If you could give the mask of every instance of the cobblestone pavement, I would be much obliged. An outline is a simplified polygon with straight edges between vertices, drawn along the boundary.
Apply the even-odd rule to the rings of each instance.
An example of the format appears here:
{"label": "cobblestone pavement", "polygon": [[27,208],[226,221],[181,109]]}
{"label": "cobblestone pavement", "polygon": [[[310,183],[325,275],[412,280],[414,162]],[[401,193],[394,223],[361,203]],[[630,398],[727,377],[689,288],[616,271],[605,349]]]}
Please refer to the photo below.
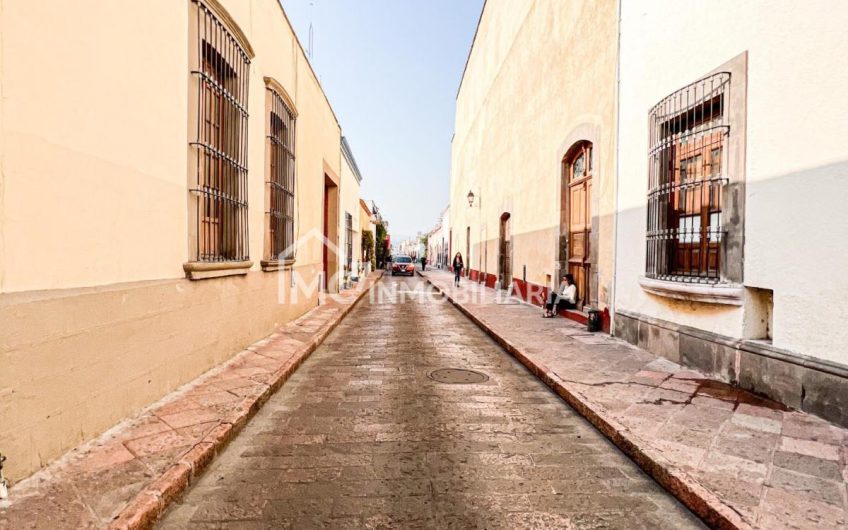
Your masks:
{"label": "cobblestone pavement", "polygon": [[[610,443],[452,306],[433,298],[410,294],[413,289],[423,289],[420,278],[385,278],[372,294],[390,294],[382,299],[363,300],[318,350],[311,356],[161,522],[160,529],[355,528],[699,528],[700,521],[638,469]],[[427,374],[440,368],[468,368],[488,374],[490,380],[479,384],[444,384],[430,379]]]}
{"label": "cobblestone pavement", "polygon": [[[501,340],[505,342],[542,376],[602,424],[608,433],[624,441],[667,480],[676,477],[678,484],[671,484],[680,497],[730,516],[733,524],[771,530],[808,528],[846,530],[848,522],[848,430],[806,413],[796,411],[660,357],[607,335],[587,333],[586,327],[565,318],[540,319],[541,309],[464,279],[459,287],[453,287],[453,276],[444,271],[426,271],[426,277]],[[709,353],[683,349],[684,357]],[[843,396],[832,396],[835,407]]]}

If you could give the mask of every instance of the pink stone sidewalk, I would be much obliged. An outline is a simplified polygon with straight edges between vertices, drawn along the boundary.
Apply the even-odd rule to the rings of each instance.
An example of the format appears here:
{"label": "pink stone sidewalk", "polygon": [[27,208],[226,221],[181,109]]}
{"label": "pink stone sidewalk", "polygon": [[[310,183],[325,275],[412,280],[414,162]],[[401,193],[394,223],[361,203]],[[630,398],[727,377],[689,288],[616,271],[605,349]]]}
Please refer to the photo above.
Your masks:
{"label": "pink stone sidewalk", "polygon": [[467,281],[453,288],[451,274],[430,270],[422,275],[465,313],[594,424],[636,462],[712,526],[722,528],[793,528],[846,529],[848,501],[848,431],[811,415],[789,410],[775,403],[717,381],[606,335],[586,333],[585,328],[567,319],[541,319],[540,309],[496,296],[495,291]]}
{"label": "pink stone sidewalk", "polygon": [[169,504],[185,490],[190,483],[309,354],[313,351],[381,276],[383,272],[375,272],[355,289],[344,292],[235,355],[232,359],[210,371],[152,406],[136,417],[117,426],[97,439],[70,452],[61,459],[10,489],[10,506],[0,509],[0,530],[42,529],[47,530],[100,528],[131,529],[148,528]]}

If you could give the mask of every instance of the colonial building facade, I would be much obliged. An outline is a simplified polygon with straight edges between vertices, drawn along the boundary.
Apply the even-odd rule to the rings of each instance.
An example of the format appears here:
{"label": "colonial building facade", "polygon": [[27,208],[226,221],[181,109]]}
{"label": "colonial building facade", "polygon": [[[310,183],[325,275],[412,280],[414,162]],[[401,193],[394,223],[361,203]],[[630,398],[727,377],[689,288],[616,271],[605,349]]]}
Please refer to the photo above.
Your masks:
{"label": "colonial building facade", "polygon": [[344,214],[358,212],[358,176],[346,179],[339,124],[278,0],[175,0],[164,2],[64,3],[10,2],[0,12],[3,65],[0,81],[0,264],[0,451],[9,458],[5,469],[12,480],[24,477],[67,450],[146,406],[319,303],[317,290],[293,294],[293,275],[316,287],[323,273],[341,271],[351,252],[337,260],[323,240],[349,248]]}
{"label": "colonial building facade", "polygon": [[608,312],[611,332],[656,354],[848,426],[848,329],[846,321],[848,214],[839,202],[848,191],[847,104],[841,93],[848,84],[843,58],[848,51],[844,28],[848,5],[836,2],[797,3],[766,11],[748,3],[718,2],[538,0],[534,2],[486,2],[458,93],[451,182],[453,252],[462,251],[471,277],[492,287],[509,288],[535,303],[567,271],[576,277],[581,306]]}
{"label": "colonial building facade", "polygon": [[843,59],[848,50],[844,21],[848,19],[848,5],[838,2],[789,3],[778,9],[761,10],[751,3],[723,2],[707,4],[656,0],[647,2],[622,2],[621,33],[615,307],[615,334],[659,354],[844,425],[848,424],[848,344],[847,311],[848,215],[840,200],[848,191],[848,121],[848,103],[841,95],[848,82]]}
{"label": "colonial building facade", "polygon": [[450,224],[452,229],[451,256],[460,251],[471,279],[510,289],[539,305],[550,287],[558,285],[562,276],[570,272],[577,282],[579,308],[594,307],[606,312],[611,302],[614,193],[615,102],[618,5],[614,0],[563,2],[559,0],[541,0],[534,2],[486,2],[458,92],[452,158]]}
{"label": "colonial building facade", "polygon": [[339,258],[339,269],[343,273],[338,275],[339,286],[349,286],[353,278],[358,278],[361,267],[360,190],[362,176],[346,137],[342,137],[341,149],[342,153],[342,183],[340,208],[343,213],[341,217],[339,229],[341,234]]}
{"label": "colonial building facade", "polygon": [[450,208],[446,207],[441,213],[436,225],[427,235],[428,247],[427,251],[428,265],[438,268],[447,268],[450,261],[449,255],[450,249]]}

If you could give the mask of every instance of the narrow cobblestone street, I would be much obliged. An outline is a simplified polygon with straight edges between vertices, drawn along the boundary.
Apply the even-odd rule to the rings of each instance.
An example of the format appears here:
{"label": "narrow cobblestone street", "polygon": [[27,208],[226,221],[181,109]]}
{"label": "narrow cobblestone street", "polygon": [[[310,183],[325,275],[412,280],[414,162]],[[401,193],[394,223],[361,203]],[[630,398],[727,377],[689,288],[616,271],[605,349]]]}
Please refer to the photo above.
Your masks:
{"label": "narrow cobblestone street", "polygon": [[[280,528],[701,528],[696,518],[642,472],[584,420],[451,305],[437,298],[419,295],[425,289],[420,278],[385,278],[298,370],[160,523],[160,529]],[[484,373],[490,378],[481,384],[447,384],[434,381],[428,374],[441,368],[465,368]]]}

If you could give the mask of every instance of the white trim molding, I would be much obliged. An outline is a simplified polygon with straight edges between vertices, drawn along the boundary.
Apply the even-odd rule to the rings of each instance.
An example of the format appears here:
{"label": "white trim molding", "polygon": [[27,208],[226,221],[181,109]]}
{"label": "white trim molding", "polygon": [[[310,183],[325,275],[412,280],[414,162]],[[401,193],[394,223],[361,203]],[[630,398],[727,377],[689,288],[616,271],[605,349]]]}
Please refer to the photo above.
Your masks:
{"label": "white trim molding", "polygon": [[643,290],[654,295],[682,300],[716,304],[739,306],[743,305],[744,289],[740,284],[726,284],[708,285],[660,280],[653,279],[642,276],[639,279],[639,283]]}

